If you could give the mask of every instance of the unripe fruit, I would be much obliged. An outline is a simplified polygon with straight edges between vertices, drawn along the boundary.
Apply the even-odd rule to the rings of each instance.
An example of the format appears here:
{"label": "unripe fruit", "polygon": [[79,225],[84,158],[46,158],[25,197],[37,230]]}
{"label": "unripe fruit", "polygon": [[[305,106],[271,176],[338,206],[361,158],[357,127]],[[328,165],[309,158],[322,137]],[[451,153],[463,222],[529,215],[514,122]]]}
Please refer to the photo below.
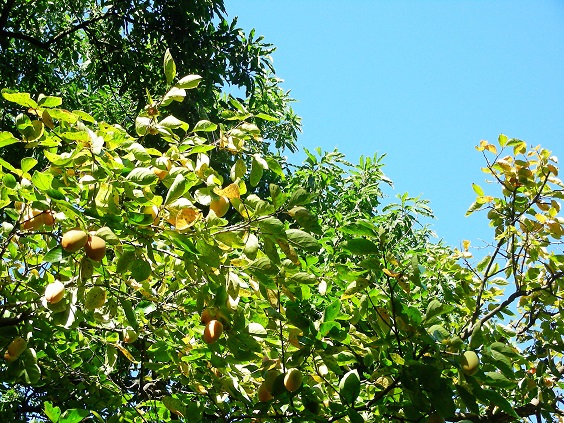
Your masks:
{"label": "unripe fruit", "polygon": [[63,283],[59,281],[55,281],[47,285],[45,291],[45,297],[46,301],[50,304],[55,304],[62,300],[64,296],[65,292],[65,288]]}
{"label": "unripe fruit", "polygon": [[65,233],[62,238],[61,243],[63,250],[67,251],[72,253],[77,251],[84,247],[88,240],[88,235],[85,231],[73,229]]}
{"label": "unripe fruit", "polygon": [[213,199],[210,204],[210,209],[214,211],[214,212],[218,217],[222,217],[226,214],[229,209],[230,204],[228,199],[226,197],[222,196],[218,196],[218,197]]}
{"label": "unripe fruit", "polygon": [[207,323],[205,328],[203,337],[205,342],[209,344],[216,342],[220,337],[223,331],[223,326],[221,322],[217,320],[212,320]]}
{"label": "unripe fruit", "polygon": [[433,413],[427,418],[426,423],[444,423],[445,421],[445,419],[443,417],[436,413]]}
{"label": "unripe fruit", "polygon": [[91,310],[102,307],[106,301],[106,291],[102,288],[98,286],[95,286],[86,293],[84,305],[86,309]]}
{"label": "unripe fruit", "polygon": [[125,343],[133,343],[138,338],[138,334],[133,328],[129,327],[128,327],[124,329],[123,334],[123,338]]}
{"label": "unripe fruit", "polygon": [[258,390],[258,398],[260,402],[266,402],[274,398],[267,388],[264,382],[263,384],[261,384]]}
{"label": "unripe fruit", "polygon": [[91,259],[95,261],[100,261],[104,258],[106,251],[106,244],[105,240],[95,235],[89,236],[87,242],[84,247],[86,255]]}
{"label": "unripe fruit", "polygon": [[300,370],[293,368],[294,369],[289,369],[284,378],[284,386],[288,391],[293,392],[299,389],[302,383],[302,374]]}
{"label": "unripe fruit", "polygon": [[471,376],[475,374],[479,369],[479,359],[477,355],[474,351],[465,351],[460,359],[460,364],[463,372],[467,375]]}
{"label": "unripe fruit", "polygon": [[7,353],[11,358],[15,359],[18,358],[27,347],[27,343],[26,340],[21,337],[16,337],[8,346],[6,354]]}

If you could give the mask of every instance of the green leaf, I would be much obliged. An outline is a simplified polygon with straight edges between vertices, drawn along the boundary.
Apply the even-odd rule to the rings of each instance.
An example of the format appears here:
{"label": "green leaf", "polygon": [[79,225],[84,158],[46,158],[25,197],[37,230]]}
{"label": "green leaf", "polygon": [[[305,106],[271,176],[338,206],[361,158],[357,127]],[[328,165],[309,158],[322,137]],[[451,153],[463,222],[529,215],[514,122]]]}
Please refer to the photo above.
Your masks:
{"label": "green leaf", "polygon": [[62,261],[63,259],[63,250],[61,246],[57,246],[46,253],[44,257],[43,256],[43,261],[49,263],[57,263]]}
{"label": "green leaf", "polygon": [[264,169],[262,165],[257,161],[255,157],[253,157],[251,166],[250,181],[251,186],[256,187],[259,183],[262,177]]}
{"label": "green leaf", "polygon": [[60,418],[59,423],[79,423],[89,416],[90,412],[88,410],[78,409],[68,409],[62,414]]}
{"label": "green leaf", "polygon": [[51,173],[43,172],[42,173],[35,171],[32,177],[32,182],[35,186],[37,188],[41,191],[46,191],[50,189],[53,178],[53,176]]}
{"label": "green leaf", "polygon": [[50,96],[46,96],[43,94],[39,94],[38,99],[38,105],[40,106],[49,108],[56,107],[60,106],[62,103],[62,98],[60,97]]}
{"label": "green leaf", "polygon": [[23,173],[26,173],[34,167],[38,162],[35,158],[30,157],[26,157],[21,160],[21,169]]}
{"label": "green leaf", "polygon": [[259,113],[255,115],[255,117],[263,120],[275,122],[278,122],[279,120],[278,118],[268,115],[264,113]]}
{"label": "green leaf", "polygon": [[268,156],[265,159],[268,165],[268,169],[274,173],[278,176],[283,180],[285,180],[286,176],[278,160],[277,160],[273,157]]}
{"label": "green leaf", "polygon": [[59,422],[59,418],[61,414],[61,410],[59,407],[53,406],[51,402],[45,400],[44,405],[44,411],[46,416],[50,419],[52,423],[57,423]]}
{"label": "green leaf", "polygon": [[121,242],[119,238],[109,227],[105,226],[103,227],[102,227],[96,231],[96,235],[104,240],[108,244],[113,245],[117,245]]}
{"label": "green leaf", "polygon": [[515,418],[519,419],[519,415],[515,411],[509,402],[504,396],[497,392],[492,390],[483,390],[484,396],[488,399],[490,403],[489,405],[499,407],[503,411],[511,416],[515,417]]}
{"label": "green leaf", "polygon": [[134,259],[130,266],[132,276],[136,281],[141,282],[149,278],[152,272],[151,266],[146,260],[140,259]]}
{"label": "green leaf", "polygon": [[187,75],[182,78],[177,82],[176,86],[179,88],[188,89],[192,89],[198,87],[198,86],[202,79],[202,77],[198,75]]}
{"label": "green leaf", "polygon": [[297,229],[289,229],[285,232],[289,243],[298,248],[307,251],[311,252],[315,252],[319,250],[321,246],[317,240],[311,235],[301,230]]}
{"label": "green leaf", "polygon": [[343,245],[343,248],[353,254],[360,255],[372,254],[376,254],[380,251],[377,245],[371,241],[363,238],[355,238],[345,242]]}
{"label": "green leaf", "polygon": [[17,184],[17,180],[15,178],[12,174],[5,174],[2,179],[4,185],[9,188],[13,189],[16,188]]}
{"label": "green leaf", "polygon": [[193,132],[209,132],[214,131],[217,129],[217,125],[209,121],[205,120],[202,120],[197,123],[193,129]]}
{"label": "green leaf", "polygon": [[15,103],[26,108],[32,108],[34,109],[38,107],[38,104],[31,98],[29,93],[22,93],[9,89],[5,88],[1,90],[2,97],[8,101]]}
{"label": "green leaf", "polygon": [[471,336],[469,347],[472,350],[477,349],[482,345],[484,341],[484,337],[482,332],[481,325],[477,325],[474,329]]}
{"label": "green leaf", "polygon": [[484,192],[482,188],[478,185],[474,183],[473,182],[472,187],[475,193],[479,196],[484,196]]}
{"label": "green leaf", "polygon": [[2,131],[1,133],[0,131],[0,148],[19,142],[19,139],[15,138],[11,133],[6,131]]}
{"label": "green leaf", "polygon": [[165,52],[164,59],[164,71],[167,83],[167,84],[171,84],[176,75],[176,66],[169,49],[168,48]]}
{"label": "green leaf", "polygon": [[357,370],[351,370],[342,377],[339,384],[339,392],[344,402],[350,405],[354,404],[355,401],[360,393],[360,379]]}
{"label": "green leaf", "polygon": [[286,283],[289,285],[294,284],[298,285],[305,284],[314,284],[317,282],[317,278],[313,275],[309,273],[303,272],[298,272],[286,278]]}
{"label": "green leaf", "polygon": [[335,301],[325,308],[323,316],[323,321],[326,322],[333,321],[340,314],[341,302],[338,298]]}
{"label": "green leaf", "polygon": [[131,171],[128,175],[126,179],[129,181],[138,185],[149,185],[154,183],[159,179],[150,168],[146,168],[142,167],[143,168],[136,168]]}
{"label": "green leaf", "polygon": [[288,213],[302,228],[308,231],[318,234],[322,234],[322,229],[316,216],[312,215],[310,211],[300,205],[289,210]]}
{"label": "green leaf", "polygon": [[259,221],[258,225],[264,235],[269,235],[274,237],[284,239],[286,238],[286,234],[284,230],[284,224],[278,219],[271,216],[266,218]]}
{"label": "green leaf", "polygon": [[165,206],[168,205],[183,195],[186,189],[186,183],[185,178],[182,174],[178,174],[169,189],[166,196],[164,203]]}
{"label": "green leaf", "polygon": [[299,188],[294,192],[293,192],[288,203],[288,208],[291,208],[295,206],[304,205],[310,203],[311,201],[315,196],[312,194],[308,193],[305,189],[301,188]]}

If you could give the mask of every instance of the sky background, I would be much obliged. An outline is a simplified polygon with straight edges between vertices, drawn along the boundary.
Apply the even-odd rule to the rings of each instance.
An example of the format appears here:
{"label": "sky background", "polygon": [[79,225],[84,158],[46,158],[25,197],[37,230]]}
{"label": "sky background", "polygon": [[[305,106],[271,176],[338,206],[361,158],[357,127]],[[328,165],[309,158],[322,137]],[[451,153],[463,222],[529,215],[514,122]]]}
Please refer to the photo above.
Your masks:
{"label": "sky background", "polygon": [[[293,109],[303,118],[303,129],[298,145],[312,150],[318,146],[327,151],[338,148],[355,164],[361,155],[386,154],[384,171],[394,182],[395,191],[387,191],[391,195],[405,192],[428,199],[437,219],[432,224],[439,237],[452,246],[459,246],[464,238],[476,245],[492,237],[484,215],[466,218],[464,214],[475,196],[470,184],[484,185],[483,156],[473,148],[483,139],[494,142],[500,133],[548,148],[564,162],[564,1],[471,1],[283,0],[225,0],[226,9],[230,18],[238,16],[238,25],[248,33],[252,28],[278,49],[273,55],[277,75],[284,80],[283,86],[298,100]],[[293,162],[302,162],[302,155],[290,157]]]}

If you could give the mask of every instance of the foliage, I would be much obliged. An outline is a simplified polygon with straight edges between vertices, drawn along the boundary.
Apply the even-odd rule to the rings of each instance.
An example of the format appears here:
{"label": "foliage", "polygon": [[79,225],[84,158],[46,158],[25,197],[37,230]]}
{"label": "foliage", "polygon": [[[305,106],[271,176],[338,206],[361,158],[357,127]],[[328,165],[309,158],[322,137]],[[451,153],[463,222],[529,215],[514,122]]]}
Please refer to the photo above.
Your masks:
{"label": "foliage", "polygon": [[[273,119],[254,119],[267,139],[272,140],[276,147],[295,149],[296,134],[300,129],[300,120],[290,107],[292,99],[280,86],[281,80],[275,76],[270,54],[276,49],[252,31],[248,35],[237,27],[237,20],[228,21],[222,0],[130,0],[117,2],[81,0],[19,2],[8,0],[0,8],[0,80],[8,87],[18,86],[21,91],[51,93],[64,97],[66,109],[87,109],[96,119],[117,123],[132,131],[135,118],[147,102],[147,87],[159,93],[164,89],[161,66],[163,52],[169,48],[179,67],[186,73],[197,73],[204,78],[197,94],[173,109],[175,117],[189,121],[205,118],[218,123],[233,117],[225,110],[233,108],[228,99],[220,95],[222,87],[241,94],[243,107],[249,110],[248,120],[259,114],[271,115]],[[19,112],[4,101],[0,130],[11,130],[13,118]],[[21,159],[18,148],[12,148],[2,157],[16,164]],[[235,113],[248,113],[240,108]]]}
{"label": "foliage", "polygon": [[[527,416],[555,420],[560,417],[563,327],[559,319],[564,261],[560,240],[563,232],[559,201],[564,196],[555,157],[539,146],[528,150],[526,142],[501,136],[496,145],[484,141],[477,147],[486,157],[485,172],[502,192],[491,196],[474,184],[477,198],[468,213],[486,209],[495,234],[491,249],[473,265],[469,242],[459,251],[433,242],[431,230],[418,224],[419,217],[432,215],[425,201],[400,194],[396,203],[383,204],[381,185],[391,183],[382,172],[382,157],[363,158],[354,166],[338,152],[307,152],[306,163],[289,173],[273,156],[264,156],[260,130],[253,122],[260,114],[242,113],[236,101],[233,120],[217,124],[205,119],[190,123],[165,112],[202,82],[198,74],[176,79],[172,57],[167,54],[164,65],[167,84],[163,97],[150,101],[135,121],[135,137],[119,126],[96,120],[86,112],[61,109],[62,98],[2,90],[3,98],[23,110],[14,120],[18,135],[0,132],[0,147],[15,144],[31,153],[16,166],[2,160],[1,205],[6,215],[0,240],[1,269],[0,344],[4,350],[19,335],[27,341],[27,349],[1,365],[2,417],[7,421],[37,420],[56,422],[100,421],[115,422],[197,421],[252,422],[423,421],[427,420],[509,422]],[[86,256],[83,249],[70,253],[61,247],[61,235],[76,227],[106,240],[105,256],[100,262]],[[45,287],[56,280],[66,285],[63,300],[47,302]],[[231,155],[229,172],[218,172],[212,159],[216,154]],[[231,210],[219,218],[210,205],[223,196]],[[480,368],[461,366],[465,351],[476,351]],[[212,319],[220,337],[202,334]],[[166,148],[145,145],[149,137],[158,137]]]}

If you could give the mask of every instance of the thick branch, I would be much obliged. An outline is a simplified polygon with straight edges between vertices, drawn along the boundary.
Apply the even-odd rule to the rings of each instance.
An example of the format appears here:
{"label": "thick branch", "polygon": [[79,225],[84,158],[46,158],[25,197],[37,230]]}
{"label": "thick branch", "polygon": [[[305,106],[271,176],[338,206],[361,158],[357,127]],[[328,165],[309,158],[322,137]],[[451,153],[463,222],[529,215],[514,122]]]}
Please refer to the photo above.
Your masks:
{"label": "thick branch", "polygon": [[3,30],[7,22],[10,12],[14,6],[15,2],[15,0],[7,0],[7,1],[2,10],[2,14],[0,16],[0,30]]}

